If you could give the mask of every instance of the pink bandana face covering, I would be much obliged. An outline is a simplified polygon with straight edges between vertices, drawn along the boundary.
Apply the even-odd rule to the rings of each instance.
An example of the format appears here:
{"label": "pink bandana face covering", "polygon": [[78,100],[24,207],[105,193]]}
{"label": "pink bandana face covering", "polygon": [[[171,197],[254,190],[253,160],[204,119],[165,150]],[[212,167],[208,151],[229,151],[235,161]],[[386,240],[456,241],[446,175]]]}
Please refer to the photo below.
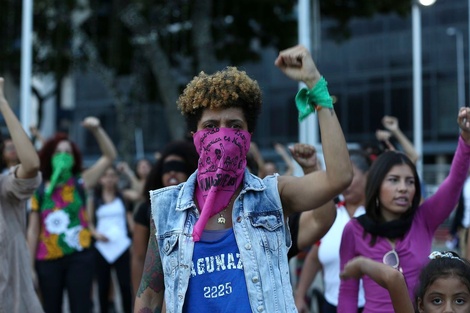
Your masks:
{"label": "pink bandana face covering", "polygon": [[250,148],[251,134],[247,131],[231,128],[214,128],[210,129],[204,129],[195,133],[193,137],[194,144],[199,155],[197,178],[197,184],[195,192],[196,199],[200,210],[200,218],[196,223],[194,228],[193,235],[194,241],[199,241],[208,219],[226,208],[234,194],[243,180],[244,171],[246,166],[246,156]]}

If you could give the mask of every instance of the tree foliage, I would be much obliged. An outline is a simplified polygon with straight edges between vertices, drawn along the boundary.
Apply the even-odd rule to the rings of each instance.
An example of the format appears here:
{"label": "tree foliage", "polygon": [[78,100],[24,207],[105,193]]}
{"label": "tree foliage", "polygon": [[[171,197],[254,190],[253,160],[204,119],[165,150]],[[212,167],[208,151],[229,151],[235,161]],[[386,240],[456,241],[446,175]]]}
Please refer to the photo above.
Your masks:
{"label": "tree foliage", "polygon": [[[83,28],[95,42],[104,62],[118,74],[126,74],[132,71],[133,58],[139,51],[137,41],[146,39],[143,33],[139,39],[126,27],[118,17],[129,4],[139,5],[143,17],[148,23],[149,37],[158,36],[162,48],[170,58],[171,65],[175,66],[192,64],[197,69],[197,61],[190,58],[196,54],[191,39],[191,14],[196,2],[195,0],[96,0],[92,1],[74,0],[34,0],[34,72],[39,73],[55,73],[58,77],[68,72],[72,64],[81,58],[72,51],[73,26],[71,22],[73,12],[89,5],[92,13]],[[235,64],[260,58],[259,47],[269,46],[284,48],[296,42],[296,16],[294,11],[297,1],[289,0],[238,0],[212,1],[211,20],[213,50],[217,58],[227,60]],[[354,17],[370,17],[377,13],[395,12],[401,15],[408,14],[412,0],[319,0],[322,17],[332,18],[338,22],[330,31],[337,38],[348,38],[348,24]],[[0,0],[0,35],[2,46],[0,53],[0,71],[11,71],[16,78],[19,73],[19,65],[21,46],[21,0]]]}
{"label": "tree foliage", "polygon": [[[273,47],[279,50],[297,43],[297,18],[296,9],[297,1],[289,0],[130,0],[34,0],[34,73],[52,73],[58,82],[75,66],[92,68],[100,75],[121,109],[130,103],[157,103],[165,108],[167,122],[171,125],[181,125],[181,118],[174,104],[183,85],[200,70],[213,71],[219,60],[236,65],[248,61],[256,61],[261,57],[262,47]],[[348,37],[348,24],[354,17],[370,17],[377,13],[395,12],[404,15],[410,11],[411,0],[320,0],[321,16],[337,20],[336,25],[330,29],[330,35],[342,40]],[[0,73],[8,72],[19,80],[19,69],[21,46],[21,0],[0,0],[0,35],[2,47],[0,51]],[[122,76],[131,77],[132,83],[128,91],[116,90],[116,80]],[[183,132],[172,128],[172,138],[183,137]]]}

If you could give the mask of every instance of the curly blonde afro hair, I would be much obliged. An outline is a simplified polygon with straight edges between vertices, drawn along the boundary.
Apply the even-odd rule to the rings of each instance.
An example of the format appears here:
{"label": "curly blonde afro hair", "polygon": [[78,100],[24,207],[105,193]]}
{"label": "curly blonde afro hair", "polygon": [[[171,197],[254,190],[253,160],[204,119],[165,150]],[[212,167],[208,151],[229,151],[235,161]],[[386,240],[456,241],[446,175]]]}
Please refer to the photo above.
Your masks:
{"label": "curly blonde afro hair", "polygon": [[211,75],[202,72],[197,76],[188,84],[179,98],[177,103],[180,110],[187,120],[188,128],[193,131],[197,129],[197,124],[201,117],[204,109],[213,109],[238,107],[243,110],[248,126],[248,131],[253,132],[256,126],[256,120],[260,113],[262,104],[260,87],[257,82],[249,77],[245,71],[241,71],[234,67],[226,67],[226,68]]}

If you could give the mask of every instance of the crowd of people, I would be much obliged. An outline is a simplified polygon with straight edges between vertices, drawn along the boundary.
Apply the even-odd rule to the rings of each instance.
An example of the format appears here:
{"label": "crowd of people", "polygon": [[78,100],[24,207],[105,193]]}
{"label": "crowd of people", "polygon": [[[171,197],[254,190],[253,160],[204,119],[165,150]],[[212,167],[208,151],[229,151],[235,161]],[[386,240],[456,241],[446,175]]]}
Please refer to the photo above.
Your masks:
{"label": "crowd of people", "polygon": [[[278,142],[273,146],[285,164],[281,174],[277,163],[263,157],[252,138],[262,106],[261,90],[257,82],[236,67],[228,67],[212,74],[200,73],[184,89],[177,104],[185,119],[193,141],[174,141],[164,147],[155,161],[140,159],[133,170],[128,163],[118,162],[118,151],[96,117],[86,117],[81,125],[95,137],[102,154],[91,166],[83,168],[81,150],[64,132],[47,139],[42,138],[37,130],[33,133],[42,146],[37,150],[9,106],[3,92],[3,81],[0,77],[0,110],[11,136],[2,140],[2,174],[0,178],[0,312],[61,313],[66,292],[71,313],[113,312],[117,291],[123,312],[310,312],[306,297],[315,275],[321,272],[325,288],[320,312],[470,312],[470,262],[453,251],[431,252],[434,233],[457,206],[470,166],[470,108],[460,108],[456,118],[460,129],[457,147],[448,175],[433,196],[425,198],[415,164],[420,157],[400,129],[396,118],[386,115],[381,122],[385,130],[377,131],[376,138],[383,146],[382,150],[348,149],[324,77],[320,74],[309,51],[304,46],[296,46],[280,52],[274,63],[288,78],[306,84],[294,98],[300,121],[310,114],[318,115],[324,164],[318,161],[315,147],[301,142],[287,148]],[[301,252],[307,254],[297,283],[292,285],[289,260]],[[301,166],[302,174],[294,175],[294,162]],[[98,303],[93,303],[94,287],[98,295]],[[393,136],[400,146],[390,143]],[[123,179],[129,183],[124,187],[120,183]],[[113,270],[118,282],[113,283]]]}

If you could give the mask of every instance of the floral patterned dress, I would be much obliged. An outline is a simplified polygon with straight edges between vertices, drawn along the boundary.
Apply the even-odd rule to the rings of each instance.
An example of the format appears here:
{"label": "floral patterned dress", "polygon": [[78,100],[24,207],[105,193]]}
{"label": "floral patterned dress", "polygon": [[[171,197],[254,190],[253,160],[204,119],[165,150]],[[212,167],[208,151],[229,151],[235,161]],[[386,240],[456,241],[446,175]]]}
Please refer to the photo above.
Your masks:
{"label": "floral patterned dress", "polygon": [[88,228],[88,218],[86,212],[85,200],[78,189],[83,188],[78,177],[72,177],[64,184],[55,188],[51,196],[47,196],[43,191],[38,190],[32,198],[31,210],[40,214],[41,227],[36,255],[36,260],[51,260],[60,258],[64,256],[90,247],[91,243],[91,234]]}

